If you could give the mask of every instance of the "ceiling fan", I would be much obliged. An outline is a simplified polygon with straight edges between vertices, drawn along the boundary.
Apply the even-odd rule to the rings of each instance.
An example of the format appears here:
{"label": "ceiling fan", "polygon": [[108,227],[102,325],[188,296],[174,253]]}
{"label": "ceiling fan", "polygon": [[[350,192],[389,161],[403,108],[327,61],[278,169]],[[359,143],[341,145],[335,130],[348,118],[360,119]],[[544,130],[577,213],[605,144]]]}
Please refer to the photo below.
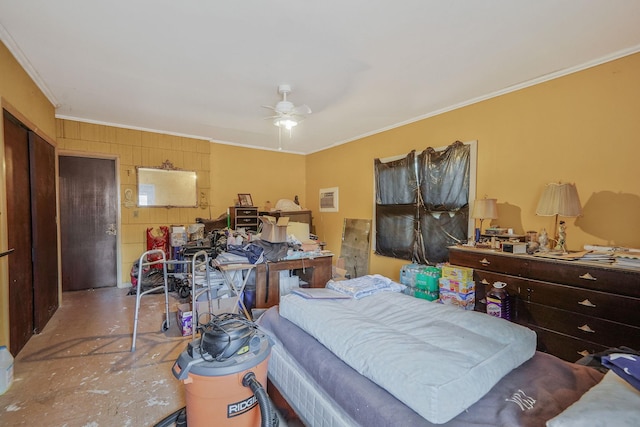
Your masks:
{"label": "ceiling fan", "polygon": [[291,102],[287,100],[287,95],[291,93],[291,86],[287,84],[282,84],[278,86],[278,93],[282,95],[282,100],[280,101],[274,106],[263,105],[263,107],[268,108],[274,111],[275,115],[267,117],[266,119],[273,119],[273,124],[281,129],[283,128],[289,131],[294,127],[308,115],[312,113],[311,109],[306,105],[302,105],[296,106]]}

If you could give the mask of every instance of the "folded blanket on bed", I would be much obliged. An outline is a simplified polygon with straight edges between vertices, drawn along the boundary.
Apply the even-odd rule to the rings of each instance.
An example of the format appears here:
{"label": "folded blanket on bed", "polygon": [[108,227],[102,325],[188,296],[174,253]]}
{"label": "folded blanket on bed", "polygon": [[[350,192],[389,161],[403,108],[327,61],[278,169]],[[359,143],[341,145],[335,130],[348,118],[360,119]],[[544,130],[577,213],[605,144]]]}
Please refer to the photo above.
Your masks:
{"label": "folded blanket on bed", "polygon": [[402,292],[407,286],[395,282],[388,278],[377,274],[375,275],[368,275],[348,280],[336,281],[330,280],[326,285],[326,287],[358,299],[378,293],[383,292]]}

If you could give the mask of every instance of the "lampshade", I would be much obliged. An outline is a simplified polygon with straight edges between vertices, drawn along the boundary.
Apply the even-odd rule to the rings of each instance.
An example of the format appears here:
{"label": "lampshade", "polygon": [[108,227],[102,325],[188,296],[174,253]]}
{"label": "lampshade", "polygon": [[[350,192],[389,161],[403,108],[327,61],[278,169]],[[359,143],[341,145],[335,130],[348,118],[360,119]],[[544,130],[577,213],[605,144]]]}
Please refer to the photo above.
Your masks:
{"label": "lampshade", "polygon": [[489,199],[485,198],[475,200],[472,214],[472,218],[484,220],[485,219],[498,219],[497,210],[497,199]]}
{"label": "lampshade", "polygon": [[557,215],[567,217],[576,217],[582,215],[582,210],[579,198],[575,184],[565,183],[549,183],[546,187],[540,199],[535,213],[540,216],[552,216]]}

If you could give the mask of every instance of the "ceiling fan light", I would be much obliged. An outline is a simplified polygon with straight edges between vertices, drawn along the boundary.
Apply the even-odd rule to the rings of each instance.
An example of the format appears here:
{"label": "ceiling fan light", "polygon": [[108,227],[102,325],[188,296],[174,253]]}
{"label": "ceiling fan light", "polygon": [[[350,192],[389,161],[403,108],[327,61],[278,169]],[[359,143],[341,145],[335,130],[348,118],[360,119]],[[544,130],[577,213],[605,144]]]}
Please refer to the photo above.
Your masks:
{"label": "ceiling fan light", "polygon": [[298,124],[296,120],[290,117],[279,117],[275,119],[274,120],[274,125],[279,127],[281,128],[285,128],[288,130],[290,130]]}

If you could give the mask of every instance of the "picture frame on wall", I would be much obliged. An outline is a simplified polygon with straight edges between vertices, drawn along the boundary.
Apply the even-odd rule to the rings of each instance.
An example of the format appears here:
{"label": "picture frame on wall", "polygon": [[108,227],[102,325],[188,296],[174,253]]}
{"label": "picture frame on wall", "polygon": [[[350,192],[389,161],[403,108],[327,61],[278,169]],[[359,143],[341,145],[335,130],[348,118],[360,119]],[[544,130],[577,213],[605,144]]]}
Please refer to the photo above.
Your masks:
{"label": "picture frame on wall", "polygon": [[328,188],[320,189],[319,194],[319,212],[338,212],[339,188],[337,187]]}
{"label": "picture frame on wall", "polygon": [[245,206],[249,207],[254,205],[252,199],[251,194],[245,194],[247,193],[243,194],[238,194],[238,199],[240,206]]}

